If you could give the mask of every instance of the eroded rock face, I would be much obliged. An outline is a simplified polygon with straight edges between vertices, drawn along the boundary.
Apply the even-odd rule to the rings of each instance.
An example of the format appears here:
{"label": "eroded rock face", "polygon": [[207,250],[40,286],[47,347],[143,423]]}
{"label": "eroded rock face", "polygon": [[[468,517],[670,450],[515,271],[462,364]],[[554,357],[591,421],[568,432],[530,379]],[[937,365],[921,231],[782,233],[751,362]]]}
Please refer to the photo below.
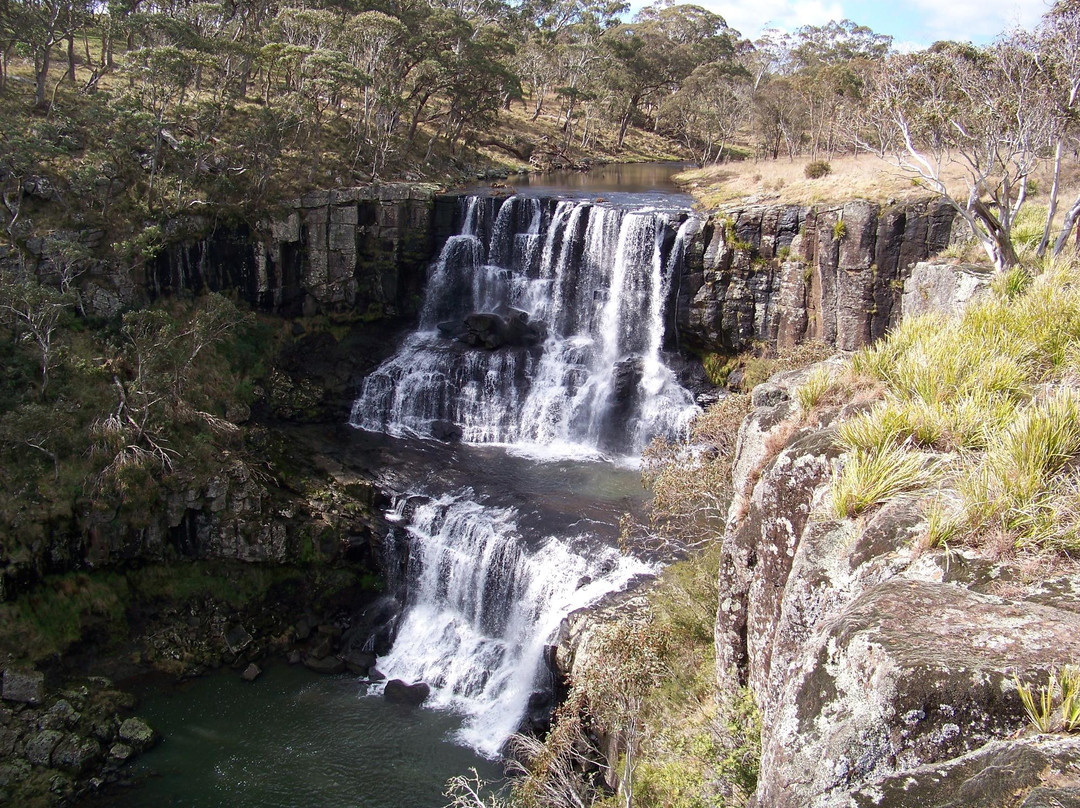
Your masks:
{"label": "eroded rock face", "polygon": [[[1048,669],[1080,658],[1080,625],[1077,607],[1080,575],[1031,584],[1010,564],[990,562],[966,551],[918,550],[926,522],[917,499],[898,499],[856,521],[830,518],[827,490],[840,454],[833,444],[833,422],[848,413],[842,408],[806,424],[791,398],[806,372],[779,376],[754,391],[754,408],[742,426],[734,468],[735,496],[724,537],[719,579],[720,601],[716,630],[719,687],[750,685],[763,715],[761,774],[756,799],[761,808],[860,806],[1019,805],[1024,799],[1043,800],[1033,789],[1080,786],[1080,771],[1074,759],[1080,740],[1022,737],[1028,725],[1014,680],[1044,681]],[[981,775],[975,764],[1015,768],[1016,776]]]}
{"label": "eroded rock face", "polygon": [[976,301],[989,293],[992,276],[992,267],[966,264],[954,266],[924,262],[914,264],[910,276],[905,284],[901,300],[901,311],[903,318],[929,313],[958,314],[970,303]]}
{"label": "eroded rock face", "polygon": [[372,316],[408,316],[414,312],[432,252],[435,187],[422,185],[387,184],[309,193],[294,202],[281,217],[261,224],[257,233],[243,224],[232,228],[217,226],[209,235],[183,239],[183,229],[198,231],[201,223],[195,220],[174,223],[176,246],[163,251],[147,276],[148,289],[153,296],[174,294],[182,290],[235,290],[254,307],[291,316],[348,311],[366,312]]}
{"label": "eroded rock face", "polygon": [[758,342],[787,348],[809,339],[847,350],[863,347],[881,336],[900,319],[900,297],[913,265],[944,249],[950,242],[954,213],[948,206],[931,202],[883,207],[862,200],[832,207],[756,206],[726,211],[709,218],[689,245],[676,296],[676,321],[681,341],[697,350],[725,353],[745,351]]}

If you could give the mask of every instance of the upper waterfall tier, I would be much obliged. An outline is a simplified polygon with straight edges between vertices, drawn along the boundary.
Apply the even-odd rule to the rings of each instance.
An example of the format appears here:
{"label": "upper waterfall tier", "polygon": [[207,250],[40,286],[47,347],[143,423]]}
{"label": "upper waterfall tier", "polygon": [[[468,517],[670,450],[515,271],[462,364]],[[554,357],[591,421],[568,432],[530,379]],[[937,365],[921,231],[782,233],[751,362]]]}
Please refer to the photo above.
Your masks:
{"label": "upper waterfall tier", "polygon": [[473,197],[462,197],[458,233],[449,238],[431,269],[419,328],[391,358],[366,378],[352,414],[351,424],[369,430],[429,437],[459,437],[466,441],[523,445],[576,452],[584,450],[612,455],[637,455],[655,435],[677,433],[697,411],[690,394],[680,386],[663,359],[672,278],[679,275],[687,214],[653,209],[628,209],[587,201]]}

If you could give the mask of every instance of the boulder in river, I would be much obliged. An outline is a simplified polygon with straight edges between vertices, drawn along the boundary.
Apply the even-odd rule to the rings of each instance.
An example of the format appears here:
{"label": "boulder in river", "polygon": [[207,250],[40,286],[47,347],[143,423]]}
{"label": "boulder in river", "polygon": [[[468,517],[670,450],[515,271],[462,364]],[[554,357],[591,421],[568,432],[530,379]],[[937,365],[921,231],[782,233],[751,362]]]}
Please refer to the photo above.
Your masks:
{"label": "boulder in river", "polygon": [[325,674],[339,674],[345,672],[347,666],[342,660],[335,656],[317,657],[307,656],[304,661],[304,666],[315,672]]}
{"label": "boulder in river", "polygon": [[436,420],[431,423],[430,431],[432,437],[436,440],[447,442],[456,442],[461,440],[463,436],[463,432],[461,427],[451,421],[445,420]]}
{"label": "boulder in river", "polygon": [[385,684],[384,697],[389,702],[414,706],[420,706],[430,694],[430,686],[422,682],[409,684],[399,679],[392,679]]}
{"label": "boulder in river", "polygon": [[140,751],[147,749],[157,741],[157,734],[145,721],[137,717],[131,717],[121,723],[118,734],[121,741]]}
{"label": "boulder in river", "polygon": [[367,676],[370,669],[373,668],[376,662],[376,655],[370,652],[358,651],[349,651],[342,654],[341,657],[350,673],[360,676]]}
{"label": "boulder in river", "polygon": [[246,682],[253,682],[261,675],[262,671],[260,667],[254,663],[250,663],[241,674],[241,679]]}

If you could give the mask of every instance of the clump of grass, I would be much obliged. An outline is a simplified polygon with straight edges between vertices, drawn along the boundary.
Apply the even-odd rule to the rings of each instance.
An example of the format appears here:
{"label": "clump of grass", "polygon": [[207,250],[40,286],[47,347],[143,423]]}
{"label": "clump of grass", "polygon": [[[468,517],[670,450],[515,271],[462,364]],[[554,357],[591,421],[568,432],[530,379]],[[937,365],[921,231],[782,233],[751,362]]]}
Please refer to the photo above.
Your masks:
{"label": "clump of grass", "polygon": [[832,386],[835,374],[834,369],[828,365],[822,364],[812,370],[809,374],[805,383],[796,390],[796,400],[802,413],[809,413],[822,401]]}
{"label": "clump of grass", "polygon": [[841,219],[836,222],[833,227],[833,239],[836,241],[841,241],[845,239],[847,235],[847,230],[846,223]]}
{"label": "clump of grass", "polygon": [[1011,424],[994,436],[981,463],[964,485],[971,521],[976,524],[990,524],[1015,534],[1019,545],[1041,545],[1063,550],[1080,549],[1075,520],[1061,520],[1064,510],[1058,506],[1063,493],[1070,500],[1069,490],[1076,485],[1071,465],[1080,450],[1080,397],[1074,391],[1064,391],[1043,402],[1036,402],[1025,408]]}
{"label": "clump of grass", "polygon": [[[910,490],[911,480],[925,460],[912,450],[949,452],[961,503],[947,515],[928,510],[930,544],[961,540],[976,544],[992,536],[1007,536],[1014,547],[1072,552],[1080,546],[1080,394],[1080,265],[1060,261],[1047,263],[1036,276],[1026,269],[1008,272],[994,283],[994,294],[957,317],[928,316],[906,320],[885,341],[855,353],[851,360],[852,371],[882,383],[885,397],[874,408],[843,423],[838,430],[840,444],[852,454],[833,491],[838,514],[854,515],[880,497],[878,489]],[[896,485],[872,484],[874,478],[897,475]]]}
{"label": "clump of grass", "polygon": [[873,507],[901,494],[926,488],[938,478],[938,464],[933,460],[921,454],[911,452],[902,447],[895,446],[873,451],[858,450],[850,454],[832,483],[833,511],[840,518],[855,517]]}
{"label": "clump of grass", "polygon": [[1040,733],[1063,732],[1072,732],[1080,730],[1080,668],[1069,665],[1059,670],[1052,670],[1048,673],[1046,685],[1040,686],[1036,692],[1031,683],[1022,683],[1018,677],[1014,676],[1014,681],[1028,718],[1033,727]]}

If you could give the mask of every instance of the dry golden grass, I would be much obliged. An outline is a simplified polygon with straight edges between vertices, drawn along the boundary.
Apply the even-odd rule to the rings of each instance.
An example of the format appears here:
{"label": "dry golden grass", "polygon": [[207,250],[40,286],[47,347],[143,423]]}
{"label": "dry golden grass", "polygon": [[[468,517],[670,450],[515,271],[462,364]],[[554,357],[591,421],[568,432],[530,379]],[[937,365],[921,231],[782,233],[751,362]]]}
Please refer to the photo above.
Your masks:
{"label": "dry golden grass", "polygon": [[[831,173],[818,179],[808,179],[804,172],[810,157],[775,160],[747,160],[685,171],[677,177],[703,208],[710,209],[752,201],[761,202],[808,205],[862,199],[879,203],[912,201],[933,196],[918,180],[916,175],[898,167],[894,161],[865,153],[857,157],[845,156],[830,160]],[[1061,205],[1067,207],[1080,188],[1080,165],[1069,163],[1063,167]],[[960,164],[954,163],[943,172],[950,191],[961,199],[966,197],[965,175]],[[1034,202],[1045,204],[1051,185],[1049,173],[1051,166],[1045,164],[1035,175],[1036,191],[1028,197]]]}

